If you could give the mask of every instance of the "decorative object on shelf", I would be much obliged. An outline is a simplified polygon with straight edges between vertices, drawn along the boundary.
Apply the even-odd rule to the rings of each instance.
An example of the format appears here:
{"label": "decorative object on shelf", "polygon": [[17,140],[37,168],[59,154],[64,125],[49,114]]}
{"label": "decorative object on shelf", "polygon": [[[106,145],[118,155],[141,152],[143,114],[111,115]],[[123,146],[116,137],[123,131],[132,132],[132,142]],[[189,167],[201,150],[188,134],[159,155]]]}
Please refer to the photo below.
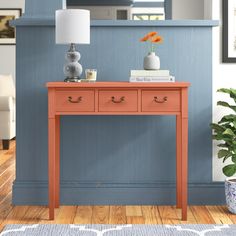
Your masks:
{"label": "decorative object on shelf", "polygon": [[235,26],[236,16],[236,1],[234,0],[224,0],[222,4],[223,4],[223,46],[222,44],[223,52],[223,62],[230,63],[236,63],[236,30]]}
{"label": "decorative object on shelf", "polygon": [[86,69],[85,71],[86,79],[88,82],[92,82],[96,81],[97,77],[97,70],[95,69]]}
{"label": "decorative object on shelf", "polygon": [[[218,158],[222,159],[223,163],[230,158],[232,164],[228,164],[223,167],[223,172],[225,176],[229,177],[233,176],[236,172],[236,148],[235,144],[236,134],[236,108],[235,104],[236,100],[236,89],[230,89],[222,88],[217,91],[228,94],[233,100],[234,104],[232,105],[227,102],[223,101],[218,101],[217,105],[221,106],[226,107],[232,110],[233,112],[226,115],[222,117],[218,123],[212,123],[211,126],[214,132],[213,135],[213,139],[222,142],[217,145],[220,149],[218,152]],[[236,214],[236,177],[231,178],[227,178],[225,181],[225,192],[227,205],[230,212]]]}
{"label": "decorative object on shelf", "polygon": [[90,13],[88,10],[76,9],[65,9],[61,10],[56,10],[56,44],[70,44],[70,48],[65,57],[67,61],[64,67],[64,73],[66,77],[65,82],[80,82],[81,76],[83,71],[82,66],[78,61],[80,60],[80,53],[76,51],[76,47],[75,44],[90,44]]}
{"label": "decorative object on shelf", "polygon": [[0,44],[3,45],[11,45],[16,43],[16,32],[14,27],[10,26],[10,21],[19,18],[21,15],[21,9],[17,9],[13,8],[15,9],[0,9]]}
{"label": "decorative object on shelf", "polygon": [[131,70],[130,75],[130,82],[175,82],[175,77],[170,75],[170,74],[169,70]]}
{"label": "decorative object on shelf", "polygon": [[160,59],[155,53],[155,52],[157,45],[163,42],[163,38],[156,32],[150,32],[142,38],[140,40],[141,42],[145,42],[148,43],[148,51],[149,51],[147,56],[145,56],[143,65],[145,70],[159,70],[160,68]]}

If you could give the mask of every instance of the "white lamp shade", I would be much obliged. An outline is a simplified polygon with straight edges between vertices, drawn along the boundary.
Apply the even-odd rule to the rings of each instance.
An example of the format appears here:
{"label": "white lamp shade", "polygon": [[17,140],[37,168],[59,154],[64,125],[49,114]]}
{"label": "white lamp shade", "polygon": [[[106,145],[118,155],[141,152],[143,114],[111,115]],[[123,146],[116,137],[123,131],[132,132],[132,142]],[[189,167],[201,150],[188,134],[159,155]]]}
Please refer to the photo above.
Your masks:
{"label": "white lamp shade", "polygon": [[59,44],[72,44],[70,43],[79,44],[89,44],[90,42],[90,11],[86,10],[78,9],[65,9],[63,10],[57,10],[56,13],[56,43]]}

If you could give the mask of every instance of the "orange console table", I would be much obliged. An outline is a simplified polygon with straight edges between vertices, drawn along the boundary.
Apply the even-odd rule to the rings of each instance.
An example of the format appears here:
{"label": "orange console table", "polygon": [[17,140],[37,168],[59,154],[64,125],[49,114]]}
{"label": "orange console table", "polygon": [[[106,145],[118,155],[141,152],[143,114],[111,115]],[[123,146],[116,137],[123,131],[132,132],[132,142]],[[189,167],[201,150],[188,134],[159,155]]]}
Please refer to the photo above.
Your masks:
{"label": "orange console table", "polygon": [[140,83],[118,82],[75,83],[55,82],[47,82],[48,92],[48,149],[49,171],[49,219],[54,220],[54,209],[59,207],[60,202],[59,198],[60,180],[60,116],[63,115],[176,115],[176,159],[176,200],[177,208],[182,208],[182,220],[187,220],[187,197],[188,145],[188,88],[190,84],[185,82],[163,83]]}

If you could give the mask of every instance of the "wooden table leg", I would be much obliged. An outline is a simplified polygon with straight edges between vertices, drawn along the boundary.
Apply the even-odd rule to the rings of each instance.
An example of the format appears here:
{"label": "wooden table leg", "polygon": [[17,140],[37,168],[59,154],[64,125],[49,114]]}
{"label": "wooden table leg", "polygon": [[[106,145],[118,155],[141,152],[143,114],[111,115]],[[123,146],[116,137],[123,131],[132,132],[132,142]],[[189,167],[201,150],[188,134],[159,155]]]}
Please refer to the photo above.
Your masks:
{"label": "wooden table leg", "polygon": [[182,147],[181,143],[182,141],[182,137],[181,130],[182,132],[181,123],[181,117],[182,116],[178,115],[176,117],[176,206],[177,208],[181,208],[182,202],[181,203],[182,195],[182,186],[181,188],[182,180],[182,173],[181,166],[182,168],[181,159],[181,151]]}
{"label": "wooden table leg", "polygon": [[56,148],[55,153],[55,207],[58,208],[59,208],[60,202],[60,116],[56,116],[55,125],[56,123],[55,132],[56,132],[55,135],[56,142],[55,147]]}
{"label": "wooden table leg", "polygon": [[55,154],[56,141],[55,136],[56,138],[56,122],[55,118],[49,118],[48,123],[48,162],[49,182],[48,186],[49,198],[49,220],[54,220],[54,216],[55,200],[55,162],[56,152]]}
{"label": "wooden table leg", "polygon": [[187,215],[188,189],[188,118],[182,118],[182,123],[181,127],[182,131],[182,162],[181,160],[182,166],[182,220],[186,221],[187,219]]}

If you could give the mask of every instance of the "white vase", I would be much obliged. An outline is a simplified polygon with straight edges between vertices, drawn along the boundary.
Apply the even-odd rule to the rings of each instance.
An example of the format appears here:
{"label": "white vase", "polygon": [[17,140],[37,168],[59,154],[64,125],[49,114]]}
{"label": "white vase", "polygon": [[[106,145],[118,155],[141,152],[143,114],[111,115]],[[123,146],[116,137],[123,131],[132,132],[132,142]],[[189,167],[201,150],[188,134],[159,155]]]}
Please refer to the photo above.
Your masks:
{"label": "white vase", "polygon": [[145,55],[144,62],[144,69],[147,70],[159,70],[160,68],[160,58],[154,53],[156,52],[150,52],[146,57]]}
{"label": "white vase", "polygon": [[225,191],[226,201],[228,209],[231,213],[236,214],[236,178],[234,177],[230,177],[225,180]]}

